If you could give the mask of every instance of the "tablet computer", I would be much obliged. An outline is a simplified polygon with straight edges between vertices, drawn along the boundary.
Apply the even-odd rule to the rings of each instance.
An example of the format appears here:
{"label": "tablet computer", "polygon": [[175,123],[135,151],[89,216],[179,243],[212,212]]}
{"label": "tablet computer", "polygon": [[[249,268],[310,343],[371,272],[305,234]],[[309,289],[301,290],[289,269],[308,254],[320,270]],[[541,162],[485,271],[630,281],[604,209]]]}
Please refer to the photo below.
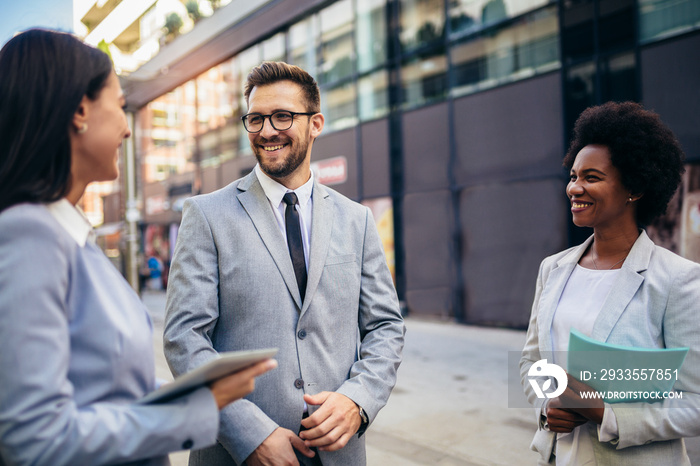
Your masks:
{"label": "tablet computer", "polygon": [[219,353],[219,357],[177,378],[172,382],[165,384],[158,389],[150,393],[137,402],[143,404],[165,402],[185,394],[235,372],[250,366],[260,361],[273,357],[278,352],[277,348],[268,348],[266,349],[225,352]]}

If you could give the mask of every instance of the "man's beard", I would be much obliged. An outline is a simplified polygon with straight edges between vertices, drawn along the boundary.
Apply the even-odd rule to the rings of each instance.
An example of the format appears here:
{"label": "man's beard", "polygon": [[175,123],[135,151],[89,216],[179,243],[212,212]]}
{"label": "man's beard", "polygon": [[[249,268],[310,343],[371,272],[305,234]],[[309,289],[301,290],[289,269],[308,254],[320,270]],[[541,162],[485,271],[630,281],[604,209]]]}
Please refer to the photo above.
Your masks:
{"label": "man's beard", "polygon": [[[292,174],[302,163],[306,157],[308,149],[308,143],[306,139],[298,145],[290,142],[288,148],[289,152],[286,158],[282,162],[274,165],[266,162],[264,156],[265,150],[257,145],[253,145],[253,152],[263,172],[272,178],[281,179],[285,178]],[[255,143],[269,143],[282,142],[276,138],[269,140],[263,138]]]}

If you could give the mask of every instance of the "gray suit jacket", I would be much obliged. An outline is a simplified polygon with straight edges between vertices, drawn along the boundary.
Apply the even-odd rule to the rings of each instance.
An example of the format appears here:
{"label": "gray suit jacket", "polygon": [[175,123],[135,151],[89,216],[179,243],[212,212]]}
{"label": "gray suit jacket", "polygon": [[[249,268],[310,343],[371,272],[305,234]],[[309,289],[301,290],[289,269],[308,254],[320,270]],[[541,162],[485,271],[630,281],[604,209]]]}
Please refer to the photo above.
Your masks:
{"label": "gray suit jacket", "polygon": [[[590,422],[580,427],[589,430],[598,464],[632,465],[689,464],[682,437],[700,436],[700,266],[654,244],[643,231],[633,246],[609,295],[594,325],[592,338],[603,342],[643,348],[690,347],[674,389],[684,391],[682,399],[668,399],[658,403],[618,403],[611,405],[618,424],[619,440],[602,444],[598,439],[596,426]],[[592,237],[581,245],[546,258],[541,264],[527,337],[521,361],[521,377],[523,386],[530,402],[539,410],[544,401],[536,397],[527,379],[528,368],[539,359],[551,357],[552,343],[550,332],[555,311],[564,288],[575,266],[592,241]],[[555,437],[554,433],[539,429],[533,441],[532,448],[540,453],[545,464],[550,460]]]}
{"label": "gray suit jacket", "polygon": [[[279,425],[298,433],[303,413],[303,395],[329,391],[342,393],[364,408],[371,421],[386,403],[395,382],[403,345],[404,327],[395,291],[372,216],[368,209],[317,183],[313,186],[313,214],[306,298],[302,304],[287,246],[277,225],[272,210],[256,175],[252,173],[214,193],[194,197],[185,203],[182,222],[170,272],[165,330],[165,354],[175,375],[192,369],[215,357],[219,351],[277,347],[279,368],[259,378],[254,393],[223,410],[218,446],[191,455],[191,464],[212,465],[242,463]],[[342,450],[330,453],[319,452],[324,465],[365,464],[364,438],[355,435]]]}

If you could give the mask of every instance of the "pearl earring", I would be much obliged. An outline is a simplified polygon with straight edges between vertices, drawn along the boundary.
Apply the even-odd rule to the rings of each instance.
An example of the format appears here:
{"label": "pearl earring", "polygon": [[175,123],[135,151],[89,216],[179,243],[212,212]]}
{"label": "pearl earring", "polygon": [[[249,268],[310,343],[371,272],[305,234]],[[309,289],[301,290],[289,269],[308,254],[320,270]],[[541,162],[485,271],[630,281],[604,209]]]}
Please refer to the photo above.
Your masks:
{"label": "pearl earring", "polygon": [[87,123],[83,123],[79,129],[77,131],[78,134],[83,134],[87,132],[88,128],[88,127]]}

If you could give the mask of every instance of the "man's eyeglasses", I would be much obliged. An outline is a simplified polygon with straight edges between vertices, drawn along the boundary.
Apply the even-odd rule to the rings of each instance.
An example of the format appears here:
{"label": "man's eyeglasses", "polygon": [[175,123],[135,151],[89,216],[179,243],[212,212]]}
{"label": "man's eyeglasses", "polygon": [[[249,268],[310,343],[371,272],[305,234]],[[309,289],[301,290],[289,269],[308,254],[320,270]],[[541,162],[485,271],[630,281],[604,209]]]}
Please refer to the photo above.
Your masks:
{"label": "man's eyeglasses", "polygon": [[274,129],[278,131],[284,131],[290,129],[293,123],[295,115],[304,115],[309,116],[314,115],[318,112],[303,112],[277,111],[271,114],[265,115],[258,113],[250,113],[241,117],[245,128],[249,133],[258,133],[263,129],[265,118],[269,118],[271,124]]}

